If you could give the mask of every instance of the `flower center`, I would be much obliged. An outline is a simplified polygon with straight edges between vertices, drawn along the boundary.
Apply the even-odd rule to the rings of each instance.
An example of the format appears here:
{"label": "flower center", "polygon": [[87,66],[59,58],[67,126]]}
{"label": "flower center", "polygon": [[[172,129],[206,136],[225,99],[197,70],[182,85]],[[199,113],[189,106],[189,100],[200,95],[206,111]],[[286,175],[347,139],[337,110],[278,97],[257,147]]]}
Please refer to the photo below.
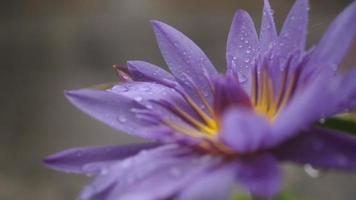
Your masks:
{"label": "flower center", "polygon": [[266,67],[262,68],[261,72],[257,72],[256,67],[251,75],[252,84],[251,91],[251,102],[256,112],[266,116],[269,121],[273,122],[278,114],[287,104],[293,96],[298,84],[300,73],[299,68],[294,72],[290,74],[289,65],[287,67],[280,75],[281,80],[279,85],[276,85],[276,80],[274,83]]}

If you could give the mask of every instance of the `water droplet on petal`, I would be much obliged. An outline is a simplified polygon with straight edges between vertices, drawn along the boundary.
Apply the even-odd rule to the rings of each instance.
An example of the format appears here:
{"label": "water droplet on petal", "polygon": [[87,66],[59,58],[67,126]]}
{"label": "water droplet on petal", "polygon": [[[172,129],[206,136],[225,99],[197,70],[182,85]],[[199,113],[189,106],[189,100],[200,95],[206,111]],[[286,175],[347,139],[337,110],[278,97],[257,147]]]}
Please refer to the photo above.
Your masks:
{"label": "water droplet on petal", "polygon": [[304,167],[305,172],[311,177],[313,178],[317,178],[320,177],[320,171],[316,169],[311,165],[309,164],[305,164]]}
{"label": "water droplet on petal", "polygon": [[122,121],[122,123],[127,121],[126,117],[124,116],[119,116],[118,119],[121,123]]}
{"label": "water droplet on petal", "polygon": [[143,100],[143,97],[139,96],[138,96],[134,98],[137,102],[139,102]]}
{"label": "water droplet on petal", "polygon": [[124,85],[125,86],[122,85],[118,85],[120,86],[115,86],[111,89],[118,92],[125,92],[129,91],[129,87]]}
{"label": "water droplet on petal", "polygon": [[141,90],[139,91],[147,92],[151,90],[150,86],[147,85],[139,88]]}
{"label": "water droplet on petal", "polygon": [[132,162],[130,159],[124,159],[126,160],[122,161],[121,167],[125,169],[129,168],[131,166]]}
{"label": "water droplet on petal", "polygon": [[247,79],[246,75],[242,74],[240,75],[239,76],[239,80],[240,84],[242,84],[246,82],[247,80]]}
{"label": "water droplet on petal", "polygon": [[101,175],[105,175],[108,174],[108,169],[106,168],[102,168],[100,172]]}
{"label": "water droplet on petal", "polygon": [[324,124],[326,120],[325,118],[322,118],[318,121],[322,124]]}

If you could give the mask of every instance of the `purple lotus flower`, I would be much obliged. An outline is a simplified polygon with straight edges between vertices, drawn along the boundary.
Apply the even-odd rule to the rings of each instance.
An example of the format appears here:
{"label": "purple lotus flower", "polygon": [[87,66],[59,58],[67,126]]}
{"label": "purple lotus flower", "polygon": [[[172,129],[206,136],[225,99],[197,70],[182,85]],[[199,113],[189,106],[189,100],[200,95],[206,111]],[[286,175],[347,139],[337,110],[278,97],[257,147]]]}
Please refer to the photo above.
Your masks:
{"label": "purple lotus flower", "polygon": [[200,199],[208,200],[228,199],[234,188],[239,187],[257,196],[273,196],[280,190],[282,177],[278,161],[289,161],[321,168],[332,168],[348,170],[356,170],[356,138],[342,133],[316,126],[320,119],[329,117],[356,107],[356,97],[355,70],[342,74],[335,72],[355,37],[356,2],[354,2],[337,17],[316,47],[305,51],[309,7],[307,0],[297,0],[290,12],[279,34],[277,34],[269,2],[265,0],[260,34],[258,36],[251,18],[244,10],[237,10],[228,38],[226,58],[228,71],[224,74],[219,74],[202,50],[183,34],[170,26],[158,21],[152,21],[159,47],[171,73],[166,72],[161,68],[143,61],[129,61],[125,67],[116,66],[120,82],[104,90],[94,89],[84,89],[66,92],[67,98],[81,110],[116,129],[154,141],[155,143],[71,149],[46,158],[45,163],[56,170],[90,175],[96,177],[82,192],[79,199],[168,199],[173,197],[181,200]]}

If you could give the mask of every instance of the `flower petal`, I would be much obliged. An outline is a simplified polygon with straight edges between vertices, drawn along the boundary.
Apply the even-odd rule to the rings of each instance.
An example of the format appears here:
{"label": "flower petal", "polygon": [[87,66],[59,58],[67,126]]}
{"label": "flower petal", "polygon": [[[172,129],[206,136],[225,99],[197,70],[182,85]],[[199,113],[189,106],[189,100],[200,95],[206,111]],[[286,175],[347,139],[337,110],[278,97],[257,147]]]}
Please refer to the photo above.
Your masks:
{"label": "flower petal", "polygon": [[316,121],[336,114],[342,112],[344,112],[355,107],[356,89],[356,84],[354,84],[354,77],[356,77],[356,69],[346,74],[330,77],[330,74],[326,71],[318,74],[319,78],[310,83],[303,91],[297,92],[289,103],[277,117],[273,124],[272,129],[273,137],[279,139],[274,142],[278,143],[298,133],[301,129],[306,128]]}
{"label": "flower petal", "polygon": [[87,199],[108,189],[107,200],[116,199],[140,199],[144,200],[165,199],[175,194],[194,179],[199,176],[208,169],[220,162],[220,159],[214,158],[208,155],[206,156],[195,154],[189,149],[176,145],[167,145],[146,151],[135,156],[117,163],[108,168],[107,173],[98,175],[92,183],[84,189],[81,195],[81,199]]}
{"label": "flower petal", "polygon": [[279,37],[278,46],[279,51],[278,53],[282,60],[286,61],[290,54],[296,51],[303,51],[305,47],[307,35],[308,21],[309,0],[296,0],[292,8],[289,13],[287,18],[284,23]]}
{"label": "flower petal", "polygon": [[50,156],[44,159],[44,163],[50,167],[57,170],[74,173],[87,173],[87,171],[83,170],[85,165],[91,163],[104,162],[117,161],[134,155],[140,151],[146,149],[148,149],[159,146],[155,142],[150,144],[138,144],[120,145],[116,145],[100,147],[93,147],[75,148],[63,151]]}
{"label": "flower petal", "polygon": [[354,2],[344,10],[332,23],[320,41],[318,45],[313,54],[311,64],[320,63],[326,63],[331,64],[332,70],[336,70],[336,69],[341,62],[353,40],[355,40],[356,28],[355,24],[356,14],[356,2]]}
{"label": "flower petal", "polygon": [[276,42],[278,36],[273,17],[273,12],[270,5],[269,0],[264,0],[264,4],[262,20],[261,24],[260,39],[261,52],[266,52],[271,48],[273,43]]}
{"label": "flower petal", "polygon": [[182,192],[177,199],[182,200],[196,200],[200,199],[209,200],[220,200],[229,199],[231,195],[231,191],[235,183],[236,168],[235,163],[230,163],[216,169],[212,171],[208,174],[205,174],[200,178],[186,188]]}
{"label": "flower petal", "polygon": [[310,130],[302,132],[302,133],[292,140],[284,144],[277,149],[276,154],[280,160],[292,161],[304,164],[310,164],[315,167],[328,168],[338,168],[350,170],[356,170],[356,137],[344,134],[345,133],[324,129],[317,129],[315,128]]}
{"label": "flower petal", "polygon": [[130,74],[135,81],[152,82],[159,83],[167,86],[171,86],[173,87],[177,84],[175,79],[171,74],[160,67],[150,63],[142,61],[128,61],[127,64],[128,70]]}
{"label": "flower petal", "polygon": [[270,126],[267,120],[262,116],[258,115],[254,112],[237,108],[229,109],[223,117],[222,124],[222,130],[220,134],[220,138],[224,143],[228,145],[239,153],[248,153],[253,152],[264,147],[269,146],[269,143],[274,143],[273,138],[270,137]]}
{"label": "flower petal", "polygon": [[251,69],[255,61],[256,56],[259,50],[258,36],[257,35],[254,24],[250,16],[247,12],[242,10],[238,10],[235,15],[232,23],[228,37],[227,44],[227,51],[226,55],[227,67],[227,72],[238,76],[239,80],[247,93],[250,93],[251,81],[250,79]]}
{"label": "flower petal", "polygon": [[[168,119],[176,122],[185,123],[182,119],[172,112],[166,107],[161,104],[167,103],[172,106],[176,106],[183,110],[191,116],[200,119],[197,115],[188,104],[179,91],[164,85],[158,84],[151,82],[127,82],[127,83],[116,85],[107,91],[109,91],[121,95],[126,96],[134,100],[143,105],[147,108],[145,113],[154,118],[161,119]],[[158,125],[162,121],[157,121]]]}
{"label": "flower petal", "polygon": [[205,54],[195,43],[182,33],[170,26],[162,22],[156,21],[152,21],[152,23],[160,50],[168,66],[173,74],[186,91],[197,103],[201,102],[197,94],[200,90],[211,103],[212,101],[212,92],[210,86],[210,78],[218,73],[215,68]]}
{"label": "flower petal", "polygon": [[255,156],[243,159],[238,160],[237,165],[237,181],[252,194],[258,196],[272,196],[276,195],[279,191],[282,183],[282,177],[280,169],[276,160],[273,156],[265,154],[263,155]]}
{"label": "flower petal", "polygon": [[85,89],[80,90],[72,91],[67,91],[65,94],[69,101],[77,107],[84,112],[100,121],[105,123],[118,130],[126,132],[130,134],[143,136],[144,137],[148,137],[144,130],[145,126],[150,125],[146,122],[140,120],[132,110],[133,109],[141,109],[145,107],[136,101],[125,96],[116,94],[108,91]]}
{"label": "flower petal", "polygon": [[226,109],[233,107],[231,106],[250,108],[252,107],[250,99],[241,86],[235,77],[231,75],[227,75],[225,76],[218,76],[213,80],[214,88],[214,102],[213,106],[214,110],[214,115],[219,119]]}

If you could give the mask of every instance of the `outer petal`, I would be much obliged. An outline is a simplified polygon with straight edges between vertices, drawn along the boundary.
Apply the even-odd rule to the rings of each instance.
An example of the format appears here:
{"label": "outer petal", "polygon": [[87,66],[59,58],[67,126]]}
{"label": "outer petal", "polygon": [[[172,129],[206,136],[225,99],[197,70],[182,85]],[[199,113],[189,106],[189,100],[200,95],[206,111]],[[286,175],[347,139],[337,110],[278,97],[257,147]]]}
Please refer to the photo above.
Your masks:
{"label": "outer petal", "polygon": [[278,35],[277,37],[277,33],[274,20],[273,17],[273,12],[270,5],[269,0],[264,0],[264,2],[263,15],[261,24],[260,41],[261,51],[264,52],[268,51],[272,46],[274,42],[276,42]]}
{"label": "outer petal", "polygon": [[220,135],[222,141],[238,152],[241,153],[248,153],[253,152],[267,146],[271,143],[273,143],[274,138],[270,138],[270,126],[266,119],[262,116],[258,115],[251,111],[243,110],[237,108],[233,108],[226,112],[227,113],[223,116],[222,125],[222,131]]}
{"label": "outer petal", "polygon": [[225,200],[229,199],[231,195],[231,191],[235,183],[236,168],[235,163],[232,164],[230,163],[215,170],[208,174],[206,174],[196,181],[191,185],[187,186],[187,188],[179,195],[178,200],[196,200],[200,199],[209,200]]}
{"label": "outer petal", "polygon": [[251,75],[251,68],[255,62],[255,59],[259,49],[258,37],[255,28],[254,24],[251,18],[248,13],[242,10],[238,10],[235,15],[232,23],[228,37],[227,46],[227,52],[226,56],[227,66],[227,72],[233,74],[238,75],[239,80],[248,93],[250,92],[251,81],[250,73]]}
{"label": "outer petal", "polygon": [[[324,63],[331,64],[332,70],[336,70],[336,68],[341,62],[353,40],[355,40],[356,28],[355,24],[356,14],[356,2],[354,2],[344,10],[334,21],[330,26],[324,35],[320,42],[318,46],[315,50],[312,59],[311,64]],[[314,67],[313,65],[309,67]]]}
{"label": "outer petal", "polygon": [[150,63],[142,61],[128,61],[127,64],[128,70],[130,74],[135,81],[154,82],[173,87],[177,85],[177,83],[175,79],[171,74],[160,67]]}
{"label": "outer petal", "polygon": [[259,196],[275,196],[280,189],[282,181],[282,177],[280,169],[277,162],[274,157],[270,155],[264,154],[266,155],[255,156],[248,158],[239,160],[237,167],[237,178],[238,182],[254,195]]}
{"label": "outer petal", "polygon": [[201,156],[194,153],[189,149],[175,145],[166,145],[155,149],[144,152],[111,166],[107,171],[107,173],[98,175],[93,183],[86,187],[81,195],[81,199],[88,199],[92,196],[107,191],[107,200],[115,199],[137,199],[144,200],[165,199],[175,194],[181,189],[208,169],[220,163],[219,159],[208,156]]}
{"label": "outer petal", "polygon": [[296,0],[295,4],[289,13],[287,18],[283,25],[280,35],[278,45],[279,52],[279,56],[281,56],[284,61],[288,58],[289,54],[290,54],[296,51],[303,51],[305,47],[307,34],[308,20],[308,16],[309,4],[308,0]]}
{"label": "outer petal", "polygon": [[[162,118],[165,118],[176,121],[183,121],[173,113],[155,102],[153,101],[166,101],[172,104],[180,107],[190,113],[191,111],[182,97],[176,90],[159,84],[147,82],[128,82],[120,85],[116,85],[106,91],[85,89],[74,91],[70,91],[66,93],[67,98],[76,106],[80,109],[98,120],[107,124],[114,128],[134,135],[138,135],[144,138],[166,140],[173,135],[168,135],[167,129],[162,126],[159,126]],[[163,128],[165,130],[156,130],[159,128]]]}
{"label": "outer petal", "polygon": [[57,170],[68,172],[77,173],[88,173],[84,170],[84,166],[91,163],[104,162],[117,161],[134,155],[140,151],[145,149],[149,149],[158,146],[158,144],[150,143],[152,144],[139,144],[121,145],[117,145],[101,147],[89,147],[69,149],[64,151],[47,157],[43,160],[48,166]]}
{"label": "outer petal", "polygon": [[356,138],[352,136],[330,130],[324,129],[312,129],[302,133],[292,140],[277,148],[276,155],[280,158],[278,159],[296,162],[304,164],[311,164],[312,166],[324,168],[339,168],[351,170],[356,170]]}
{"label": "outer petal", "polygon": [[[178,121],[183,123],[183,121],[173,113],[165,107],[161,105],[167,103],[173,106],[177,106],[194,117],[198,119],[199,118],[195,112],[191,108],[186,101],[177,90],[163,85],[150,82],[130,82],[120,85],[116,85],[107,91],[116,93],[130,98],[145,106],[148,110],[144,112],[150,116],[151,120],[158,116],[158,117],[172,120],[178,122]],[[162,123],[159,120],[158,123]]]}
{"label": "outer petal", "polygon": [[71,91],[67,91],[66,96],[74,105],[84,112],[95,118],[100,121],[104,122],[114,128],[131,134],[138,135],[145,137],[148,137],[143,128],[149,124],[138,118],[134,112],[132,112],[132,109],[141,109],[145,107],[136,101],[127,97],[110,92],[106,91],[99,90],[81,89],[83,90]]}
{"label": "outer petal", "polygon": [[325,70],[324,73],[320,73],[318,79],[311,83],[303,91],[297,92],[291,101],[277,117],[273,124],[272,131],[274,138],[278,138],[275,142],[281,142],[287,138],[297,134],[301,129],[306,128],[315,122],[319,120],[347,110],[352,108],[355,106],[356,90],[356,84],[354,84],[354,77],[356,77],[356,69],[344,75],[340,75],[332,78]]}
{"label": "outer petal", "polygon": [[210,102],[212,101],[212,92],[209,85],[210,79],[213,75],[217,74],[217,71],[204,53],[196,44],[182,33],[167,24],[157,21],[152,21],[152,23],[156,36],[159,47],[164,58],[173,75],[177,78],[179,82],[193,99],[200,103],[198,95],[197,97],[197,92],[201,91]]}

